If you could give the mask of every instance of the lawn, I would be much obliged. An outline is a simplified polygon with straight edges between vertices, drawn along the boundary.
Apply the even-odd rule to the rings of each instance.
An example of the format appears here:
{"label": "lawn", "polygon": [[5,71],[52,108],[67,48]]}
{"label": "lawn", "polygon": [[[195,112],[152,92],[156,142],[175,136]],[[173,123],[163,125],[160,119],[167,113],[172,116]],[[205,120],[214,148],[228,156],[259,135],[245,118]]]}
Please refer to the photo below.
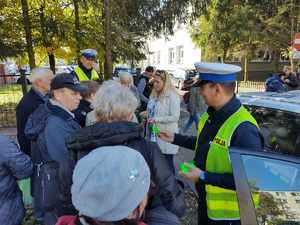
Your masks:
{"label": "lawn", "polygon": [[10,84],[6,85],[1,85],[0,88],[0,127],[12,127],[16,126],[15,111],[16,106],[22,97],[22,90],[21,85],[17,84]]}

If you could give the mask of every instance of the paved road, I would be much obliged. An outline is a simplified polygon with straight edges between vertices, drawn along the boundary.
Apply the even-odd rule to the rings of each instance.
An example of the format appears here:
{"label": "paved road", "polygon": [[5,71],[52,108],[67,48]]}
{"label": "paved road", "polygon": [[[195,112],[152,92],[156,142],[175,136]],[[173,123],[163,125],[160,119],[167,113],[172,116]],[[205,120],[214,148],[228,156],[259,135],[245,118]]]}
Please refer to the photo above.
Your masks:
{"label": "paved road", "polygon": [[[180,163],[192,160],[194,156],[194,151],[181,147],[180,146],[178,154],[175,157],[175,163],[176,169],[178,172],[178,168]],[[180,119],[179,124],[180,132],[188,120],[189,116],[189,115],[184,104],[182,104],[181,107]],[[189,130],[184,135],[196,136],[196,128],[194,124],[193,124]],[[189,182],[183,181],[188,185],[194,190],[194,186],[192,182]]]}

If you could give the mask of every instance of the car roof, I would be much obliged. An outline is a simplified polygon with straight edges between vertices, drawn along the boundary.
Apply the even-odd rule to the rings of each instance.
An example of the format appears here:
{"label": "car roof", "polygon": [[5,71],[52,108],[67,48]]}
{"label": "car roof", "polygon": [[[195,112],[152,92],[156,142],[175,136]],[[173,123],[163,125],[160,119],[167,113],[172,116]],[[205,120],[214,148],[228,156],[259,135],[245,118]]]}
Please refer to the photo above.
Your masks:
{"label": "car roof", "polygon": [[291,91],[282,93],[270,92],[250,92],[240,93],[239,92],[238,97],[244,105],[249,105],[258,106],[276,109],[286,111],[297,113],[300,113],[300,90],[294,90],[296,91]]}

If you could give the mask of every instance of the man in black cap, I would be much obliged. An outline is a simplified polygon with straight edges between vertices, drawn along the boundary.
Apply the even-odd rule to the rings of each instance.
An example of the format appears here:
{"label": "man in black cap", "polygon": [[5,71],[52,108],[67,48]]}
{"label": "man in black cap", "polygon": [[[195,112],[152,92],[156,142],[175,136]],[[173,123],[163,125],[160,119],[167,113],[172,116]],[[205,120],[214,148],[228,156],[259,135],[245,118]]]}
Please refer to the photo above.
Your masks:
{"label": "man in black cap", "polygon": [[33,154],[32,157],[35,165],[34,188],[34,198],[37,203],[42,205],[44,209],[44,216],[43,221],[45,225],[54,225],[59,215],[71,214],[75,212],[71,202],[71,198],[69,188],[71,184],[72,166],[68,156],[68,152],[65,146],[65,138],[81,126],[74,120],[74,115],[72,111],[77,108],[81,99],[81,93],[86,90],[85,86],[82,86],[76,77],[71,76],[68,74],[59,74],[51,81],[51,99],[37,109],[30,117],[26,125],[25,132],[27,138],[31,140],[32,150]]}

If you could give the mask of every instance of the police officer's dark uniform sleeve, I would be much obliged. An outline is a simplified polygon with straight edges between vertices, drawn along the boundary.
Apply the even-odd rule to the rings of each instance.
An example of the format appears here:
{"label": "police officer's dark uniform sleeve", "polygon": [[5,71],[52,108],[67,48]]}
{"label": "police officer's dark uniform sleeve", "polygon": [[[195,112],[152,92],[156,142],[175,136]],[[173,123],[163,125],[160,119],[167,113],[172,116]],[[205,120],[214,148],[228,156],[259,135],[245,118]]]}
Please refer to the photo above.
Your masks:
{"label": "police officer's dark uniform sleeve", "polygon": [[[263,148],[264,143],[263,138],[256,126],[252,124],[249,122],[245,122],[241,124],[240,124],[234,132],[231,141],[231,147],[238,147],[242,148],[251,149],[258,151],[262,150]],[[229,189],[235,190],[235,186],[233,174],[222,174],[206,172],[205,175],[205,183],[224,188]]]}
{"label": "police officer's dark uniform sleeve", "polygon": [[193,136],[187,136],[179,134],[175,134],[174,137],[174,142],[173,140],[172,144],[178,145],[178,146],[193,150],[195,150],[196,143],[197,141],[197,137]]}

